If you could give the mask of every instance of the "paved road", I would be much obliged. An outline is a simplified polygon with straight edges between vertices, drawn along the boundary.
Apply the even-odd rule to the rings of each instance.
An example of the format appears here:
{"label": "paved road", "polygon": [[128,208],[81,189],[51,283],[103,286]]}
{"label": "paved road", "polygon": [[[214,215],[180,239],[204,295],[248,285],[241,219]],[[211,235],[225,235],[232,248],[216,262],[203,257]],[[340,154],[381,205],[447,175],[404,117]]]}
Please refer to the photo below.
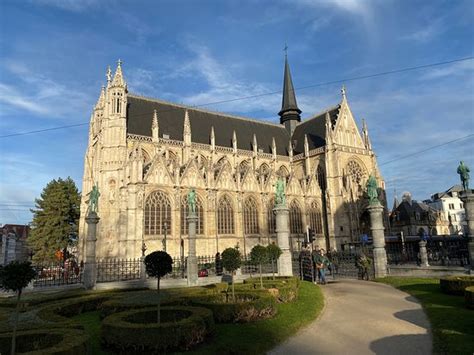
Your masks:
{"label": "paved road", "polygon": [[432,348],[431,329],[428,321],[419,303],[410,295],[383,284],[353,280],[344,280],[321,286],[325,297],[325,307],[320,318],[269,353],[286,355],[307,354],[399,354],[405,355],[424,354],[431,354]]}

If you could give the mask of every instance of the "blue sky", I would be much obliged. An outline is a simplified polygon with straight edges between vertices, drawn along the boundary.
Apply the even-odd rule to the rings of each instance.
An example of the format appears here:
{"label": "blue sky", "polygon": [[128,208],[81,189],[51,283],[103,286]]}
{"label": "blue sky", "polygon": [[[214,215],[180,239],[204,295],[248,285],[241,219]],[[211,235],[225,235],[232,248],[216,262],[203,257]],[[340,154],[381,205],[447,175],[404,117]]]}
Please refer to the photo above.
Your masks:
{"label": "blue sky", "polygon": [[[327,0],[233,1],[159,1],[67,0],[38,0],[34,1],[2,0],[0,6],[0,136],[14,133],[87,122],[105,78],[105,69],[119,58],[124,61],[123,68],[131,92],[193,105],[282,90],[284,47],[288,43],[288,53],[295,88],[325,82],[473,56],[474,30],[474,1]],[[399,196],[409,190],[415,199],[422,200],[457,183],[459,179],[455,171],[460,159],[474,169],[474,137],[388,164],[383,162],[474,133],[474,59],[447,65],[397,74],[346,82],[347,97],[358,122],[365,117],[387,188],[390,206],[395,188]],[[83,160],[87,142],[87,125],[73,128],[0,139],[0,223],[27,223],[32,219],[28,210],[47,182],[54,178],[71,176],[81,189]],[[265,95],[258,98],[206,106],[210,109],[263,119],[276,121],[281,102],[281,95]],[[340,102],[340,83],[296,91],[299,105],[305,117]]]}

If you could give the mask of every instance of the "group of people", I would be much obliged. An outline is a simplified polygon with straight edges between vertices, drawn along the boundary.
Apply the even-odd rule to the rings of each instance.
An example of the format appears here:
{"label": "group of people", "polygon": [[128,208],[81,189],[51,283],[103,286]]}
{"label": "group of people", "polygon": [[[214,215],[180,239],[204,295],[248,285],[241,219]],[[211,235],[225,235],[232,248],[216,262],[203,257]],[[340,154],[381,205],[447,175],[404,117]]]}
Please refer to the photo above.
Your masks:
{"label": "group of people", "polygon": [[308,271],[311,271],[311,276],[313,283],[326,284],[326,270],[333,268],[330,260],[327,256],[324,249],[320,249],[317,247],[311,251],[310,247],[306,247],[301,250],[299,257],[300,267],[300,275],[302,279],[309,279]]}

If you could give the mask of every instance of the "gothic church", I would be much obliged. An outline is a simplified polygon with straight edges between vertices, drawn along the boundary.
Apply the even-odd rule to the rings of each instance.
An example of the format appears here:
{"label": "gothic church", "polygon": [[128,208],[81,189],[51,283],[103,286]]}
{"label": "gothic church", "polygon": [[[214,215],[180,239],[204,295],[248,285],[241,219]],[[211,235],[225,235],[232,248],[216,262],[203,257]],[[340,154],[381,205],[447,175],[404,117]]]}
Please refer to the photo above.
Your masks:
{"label": "gothic church", "polygon": [[369,228],[365,208],[368,203],[365,194],[365,184],[370,174],[376,176],[382,201],[384,197],[384,182],[377,165],[375,153],[372,149],[366,123],[359,132],[343,88],[341,102],[305,120],[301,120],[288,62],[285,57],[283,93],[279,124],[225,114],[135,95],[128,91],[120,60],[113,76],[107,71],[107,84],[102,89],[90,121],[88,148],[85,155],[80,224],[80,254],[83,259],[86,233],[87,194],[96,183],[101,193],[98,212],[100,219],[97,229],[97,257],[133,258],[140,256],[143,242],[149,251],[165,250],[174,257],[187,254],[187,192],[194,187],[198,195],[197,255],[211,255],[237,244],[246,255],[256,243],[265,245],[275,241],[274,184],[279,177],[285,178],[287,199],[290,216],[291,248],[299,250],[307,225],[316,231],[317,244],[327,249],[339,249],[342,244],[358,240]]}

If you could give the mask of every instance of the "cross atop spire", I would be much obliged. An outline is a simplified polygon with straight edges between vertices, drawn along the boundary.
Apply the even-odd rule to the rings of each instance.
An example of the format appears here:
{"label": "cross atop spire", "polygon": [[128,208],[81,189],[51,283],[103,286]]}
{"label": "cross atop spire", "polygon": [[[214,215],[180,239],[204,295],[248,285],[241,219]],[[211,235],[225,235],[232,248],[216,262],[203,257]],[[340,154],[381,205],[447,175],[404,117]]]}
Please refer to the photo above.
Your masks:
{"label": "cross atop spire", "polygon": [[343,84],[341,90],[341,94],[344,101],[346,98],[346,89],[344,84]]}
{"label": "cross atop spire", "polygon": [[283,50],[285,53],[285,58],[287,58],[288,48],[287,44],[285,41],[285,46]]}
{"label": "cross atop spire", "polygon": [[120,59],[119,59],[117,63],[117,67],[112,81],[112,85],[110,86],[114,87],[116,86],[119,87],[126,87],[126,84],[123,75],[121,66],[122,62]]}

